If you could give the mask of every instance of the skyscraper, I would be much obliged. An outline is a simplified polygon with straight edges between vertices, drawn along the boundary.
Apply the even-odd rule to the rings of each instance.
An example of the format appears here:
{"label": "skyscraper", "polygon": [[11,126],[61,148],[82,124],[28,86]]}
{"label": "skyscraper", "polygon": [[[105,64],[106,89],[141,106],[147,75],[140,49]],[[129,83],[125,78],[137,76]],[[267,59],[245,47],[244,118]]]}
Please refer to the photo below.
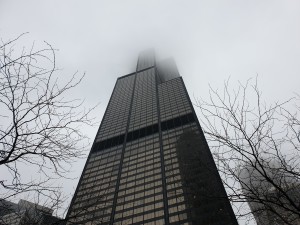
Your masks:
{"label": "skyscraper", "polygon": [[299,214],[297,213],[300,201],[300,185],[297,179],[298,175],[294,175],[289,171],[292,171],[290,166],[274,159],[266,158],[261,158],[250,162],[249,164],[245,164],[240,171],[239,178],[242,188],[244,197],[246,198],[256,221],[257,225],[283,225],[287,224],[300,225],[300,221]]}
{"label": "skyscraper", "polygon": [[156,64],[154,55],[150,50],[140,55],[135,72],[118,78],[102,121],[86,163],[67,216],[70,224],[154,224],[158,225],[167,224],[176,224],[237,225],[236,220],[204,136],[198,121],[183,81],[178,72],[174,62],[169,60]]}

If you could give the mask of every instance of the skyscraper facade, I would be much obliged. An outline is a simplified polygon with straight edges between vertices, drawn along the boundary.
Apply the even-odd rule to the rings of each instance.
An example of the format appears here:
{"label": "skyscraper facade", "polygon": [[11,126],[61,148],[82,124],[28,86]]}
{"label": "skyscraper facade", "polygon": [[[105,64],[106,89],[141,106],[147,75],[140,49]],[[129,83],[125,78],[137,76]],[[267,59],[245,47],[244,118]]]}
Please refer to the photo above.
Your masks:
{"label": "skyscraper facade", "polygon": [[138,60],[136,71],[130,74],[118,78],[102,121],[76,190],[67,216],[68,224],[152,224],[156,225],[169,224],[177,224],[236,225],[237,222],[218,173],[216,167],[195,113],[183,81],[179,74],[173,61],[169,60],[156,64],[154,54],[148,51],[141,54]]}

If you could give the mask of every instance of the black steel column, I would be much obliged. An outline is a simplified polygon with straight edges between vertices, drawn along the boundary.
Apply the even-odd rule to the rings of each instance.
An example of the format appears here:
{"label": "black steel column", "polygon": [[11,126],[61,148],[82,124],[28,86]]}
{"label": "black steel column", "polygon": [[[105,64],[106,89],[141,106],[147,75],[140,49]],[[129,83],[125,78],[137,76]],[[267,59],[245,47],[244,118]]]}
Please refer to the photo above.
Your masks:
{"label": "black steel column", "polygon": [[156,96],[157,108],[158,118],[159,136],[160,147],[161,165],[162,176],[163,192],[164,211],[164,213],[165,225],[169,225],[169,216],[168,209],[167,190],[166,182],[165,169],[164,158],[163,149],[162,132],[161,127],[160,108],[159,100],[158,85],[158,74],[156,68],[155,69],[156,88]]}

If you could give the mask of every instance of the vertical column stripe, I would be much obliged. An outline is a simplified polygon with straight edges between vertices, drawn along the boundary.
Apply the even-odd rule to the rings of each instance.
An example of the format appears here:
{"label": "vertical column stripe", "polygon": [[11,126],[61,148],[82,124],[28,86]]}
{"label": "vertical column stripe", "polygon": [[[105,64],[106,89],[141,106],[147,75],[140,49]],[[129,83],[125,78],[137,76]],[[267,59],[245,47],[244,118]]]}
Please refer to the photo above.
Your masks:
{"label": "vertical column stripe", "polygon": [[161,161],[162,180],[163,187],[163,191],[164,207],[164,213],[165,225],[168,225],[169,223],[168,207],[167,192],[166,183],[165,170],[163,152],[162,133],[161,127],[160,108],[159,98],[158,89],[158,79],[157,70],[156,73],[156,93],[157,99],[156,97],[157,105],[158,118],[159,132],[160,151]]}

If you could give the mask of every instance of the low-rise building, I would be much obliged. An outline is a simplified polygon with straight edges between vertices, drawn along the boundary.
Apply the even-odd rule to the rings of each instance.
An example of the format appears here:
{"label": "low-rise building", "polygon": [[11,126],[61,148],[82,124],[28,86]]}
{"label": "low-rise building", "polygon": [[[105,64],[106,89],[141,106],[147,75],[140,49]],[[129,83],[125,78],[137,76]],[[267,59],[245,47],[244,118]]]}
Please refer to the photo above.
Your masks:
{"label": "low-rise building", "polygon": [[51,214],[53,214],[53,210],[47,207],[43,206],[24,200],[19,200],[18,204],[4,200],[0,200],[0,225],[57,225],[62,224],[61,219],[56,217]]}

